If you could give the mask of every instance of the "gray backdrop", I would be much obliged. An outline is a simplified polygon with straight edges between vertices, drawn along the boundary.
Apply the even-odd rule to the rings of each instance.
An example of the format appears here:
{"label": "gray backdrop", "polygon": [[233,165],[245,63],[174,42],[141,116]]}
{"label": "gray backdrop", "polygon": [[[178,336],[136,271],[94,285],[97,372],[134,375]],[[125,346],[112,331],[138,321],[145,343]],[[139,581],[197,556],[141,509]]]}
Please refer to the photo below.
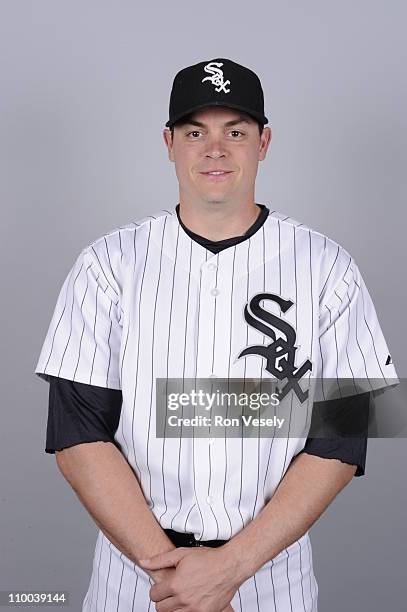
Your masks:
{"label": "gray backdrop", "polygon": [[[254,69],[262,80],[273,137],[267,158],[260,165],[255,200],[294,217],[337,240],[355,257],[371,294],[400,377],[406,375],[405,334],[406,289],[405,284],[406,124],[406,48],[403,36],[407,13],[401,1],[281,2],[207,2],[200,8],[192,2],[148,3],[102,1],[2,0],[0,6],[0,133],[2,225],[1,254],[2,308],[2,391],[0,529],[0,589],[67,589],[71,596],[70,610],[78,611],[90,577],[96,527],[59,472],[53,456],[44,453],[48,386],[32,374],[61,284],[80,250],[100,234],[151,212],[177,203],[178,185],[162,139],[172,78],[185,65],[223,55]],[[312,529],[315,570],[320,587],[320,612],[405,610],[405,508],[407,504],[405,477],[406,444],[404,440],[373,440],[369,442],[366,476],[352,481]]]}

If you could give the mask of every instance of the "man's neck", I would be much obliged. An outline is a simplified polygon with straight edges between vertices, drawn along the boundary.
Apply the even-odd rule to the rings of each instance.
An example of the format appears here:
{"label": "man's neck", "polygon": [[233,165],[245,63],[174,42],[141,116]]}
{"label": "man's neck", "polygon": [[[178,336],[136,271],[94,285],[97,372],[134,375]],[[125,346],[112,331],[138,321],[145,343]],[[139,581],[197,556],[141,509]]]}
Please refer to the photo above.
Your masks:
{"label": "man's neck", "polygon": [[227,239],[235,236],[242,235],[251,227],[258,217],[261,211],[259,205],[253,202],[232,210],[219,204],[209,204],[204,208],[196,208],[180,201],[179,206],[179,215],[183,224],[193,232],[210,240],[217,241]]}

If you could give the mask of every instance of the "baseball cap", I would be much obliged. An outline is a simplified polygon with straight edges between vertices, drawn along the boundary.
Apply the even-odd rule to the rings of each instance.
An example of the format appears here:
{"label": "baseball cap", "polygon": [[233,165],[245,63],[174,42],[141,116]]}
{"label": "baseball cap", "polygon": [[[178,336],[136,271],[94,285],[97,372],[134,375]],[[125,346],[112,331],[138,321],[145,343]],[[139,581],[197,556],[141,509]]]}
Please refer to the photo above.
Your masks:
{"label": "baseball cap", "polygon": [[226,58],[216,58],[208,61],[203,61],[180,70],[175,76],[172,87],[169,106],[169,119],[165,125],[169,127],[187,114],[208,106],[224,106],[243,111],[251,116],[260,123],[265,124],[269,122],[264,113],[264,97],[262,87],[258,76],[252,70]]}

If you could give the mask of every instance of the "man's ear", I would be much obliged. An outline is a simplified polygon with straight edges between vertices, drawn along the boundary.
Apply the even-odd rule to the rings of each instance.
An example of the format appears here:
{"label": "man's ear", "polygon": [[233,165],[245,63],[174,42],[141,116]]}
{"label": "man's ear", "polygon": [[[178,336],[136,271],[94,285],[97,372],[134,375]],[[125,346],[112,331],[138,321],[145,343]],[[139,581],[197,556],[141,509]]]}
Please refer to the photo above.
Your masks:
{"label": "man's ear", "polygon": [[170,160],[170,161],[174,161],[173,146],[173,135],[168,127],[163,130],[163,135],[164,141],[167,147],[168,152],[168,156]]}
{"label": "man's ear", "polygon": [[266,156],[269,145],[271,141],[272,135],[272,131],[271,127],[265,127],[260,137],[259,160],[260,161],[264,160]]}

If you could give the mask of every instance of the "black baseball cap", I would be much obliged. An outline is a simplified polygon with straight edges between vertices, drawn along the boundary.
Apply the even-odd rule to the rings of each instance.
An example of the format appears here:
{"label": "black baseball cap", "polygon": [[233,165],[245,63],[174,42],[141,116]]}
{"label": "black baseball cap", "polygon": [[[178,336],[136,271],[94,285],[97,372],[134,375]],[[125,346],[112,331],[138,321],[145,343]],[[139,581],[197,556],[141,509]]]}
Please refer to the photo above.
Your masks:
{"label": "black baseball cap", "polygon": [[177,121],[186,115],[207,106],[224,106],[245,112],[264,125],[269,122],[264,113],[264,97],[262,87],[259,78],[252,70],[226,58],[217,58],[207,61],[203,61],[178,71],[174,79],[170,97],[169,110],[169,119],[165,125],[169,128]]}

